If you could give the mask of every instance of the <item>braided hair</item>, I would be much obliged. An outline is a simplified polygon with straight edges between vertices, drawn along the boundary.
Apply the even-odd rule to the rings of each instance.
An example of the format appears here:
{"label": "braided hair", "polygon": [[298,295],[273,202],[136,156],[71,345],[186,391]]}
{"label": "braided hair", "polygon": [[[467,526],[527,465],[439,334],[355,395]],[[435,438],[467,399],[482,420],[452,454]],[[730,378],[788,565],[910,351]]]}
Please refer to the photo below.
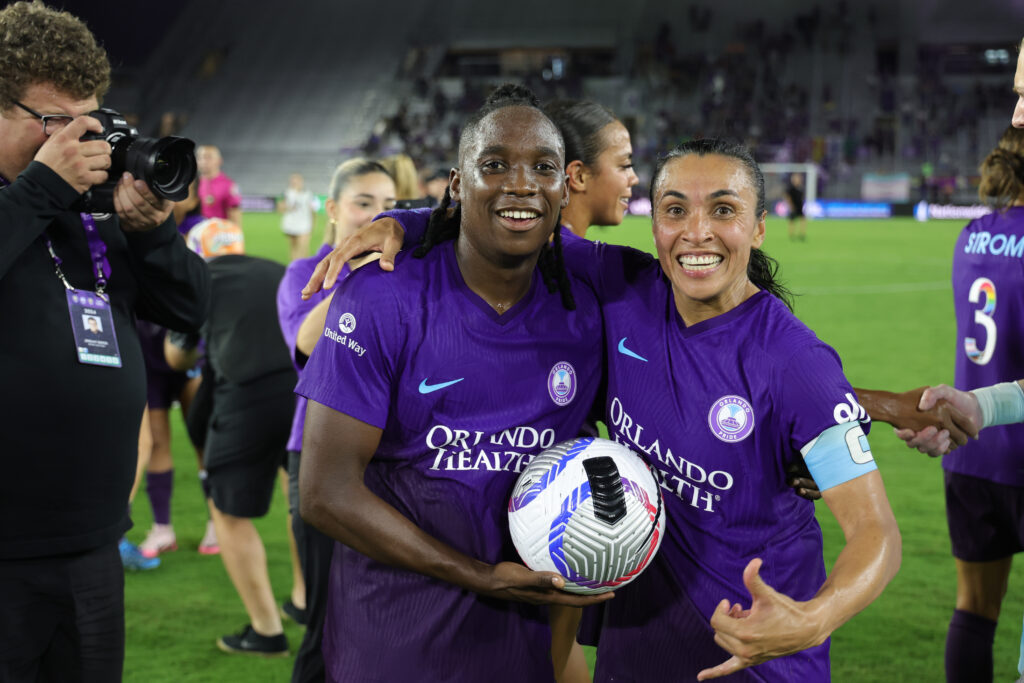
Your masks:
{"label": "braided hair", "polygon": [[[468,147],[472,142],[482,120],[492,113],[506,107],[521,106],[535,109],[551,121],[541,108],[538,98],[527,88],[514,84],[504,84],[491,93],[484,105],[468,119],[460,135],[459,146],[460,164]],[[544,283],[550,293],[560,293],[562,304],[568,311],[576,308],[565,267],[560,234],[561,216],[559,212],[551,244],[545,244],[541,249],[537,263]],[[425,234],[420,244],[413,252],[413,257],[422,258],[437,244],[457,238],[460,232],[462,216],[460,204],[451,199],[450,188],[446,188],[442,201],[431,213]],[[552,126],[557,133],[558,128],[552,121]]]}
{"label": "braided hair", "polygon": [[[703,156],[716,155],[728,157],[739,161],[745,169],[755,189],[756,197],[756,216],[760,219],[766,212],[765,186],[763,173],[748,149],[742,144],[719,138],[692,139],[680,144],[658,160],[652,179],[650,189],[650,198],[653,206],[655,192],[665,168],[669,161],[691,155]],[[777,279],[779,262],[758,248],[752,248],[747,269],[747,277],[757,288],[766,290],[780,300],[792,311],[793,305],[793,292]]]}

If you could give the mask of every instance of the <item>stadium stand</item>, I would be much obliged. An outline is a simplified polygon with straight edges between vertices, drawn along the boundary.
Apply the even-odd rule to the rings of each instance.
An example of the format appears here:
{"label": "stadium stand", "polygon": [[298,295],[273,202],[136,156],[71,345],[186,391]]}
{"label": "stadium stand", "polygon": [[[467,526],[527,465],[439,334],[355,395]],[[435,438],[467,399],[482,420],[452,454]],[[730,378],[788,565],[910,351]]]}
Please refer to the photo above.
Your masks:
{"label": "stadium stand", "polygon": [[154,129],[162,114],[173,112],[183,134],[220,146],[245,194],[277,194],[292,171],[304,174],[318,194],[337,161],[355,154],[409,153],[420,167],[450,164],[454,130],[495,83],[510,78],[524,81],[542,97],[586,97],[609,105],[631,127],[643,187],[649,162],[671,143],[696,135],[728,134],[748,142],[763,162],[815,162],[821,167],[821,196],[858,198],[863,173],[904,173],[913,178],[913,200],[973,196],[976,160],[1004,127],[1005,70],[1012,67],[1018,27],[999,18],[1007,13],[993,0],[976,3],[832,3],[766,1],[753,8],[737,0],[691,4],[684,12],[667,0],[652,0],[627,9],[610,1],[552,3],[532,0],[481,10],[468,0],[452,0],[443,10],[391,0],[358,5],[322,2],[284,7],[269,0],[212,4],[188,1],[130,84],[107,99],[137,113],[144,129]]}

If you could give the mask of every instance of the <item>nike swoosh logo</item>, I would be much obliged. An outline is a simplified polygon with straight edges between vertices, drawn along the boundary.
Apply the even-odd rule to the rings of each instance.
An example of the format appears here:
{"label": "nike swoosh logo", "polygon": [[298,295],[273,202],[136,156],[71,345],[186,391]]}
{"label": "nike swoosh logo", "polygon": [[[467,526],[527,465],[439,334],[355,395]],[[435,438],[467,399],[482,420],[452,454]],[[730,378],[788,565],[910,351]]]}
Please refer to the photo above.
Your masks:
{"label": "nike swoosh logo", "polygon": [[454,380],[433,384],[428,384],[426,379],[422,380],[419,386],[419,393],[424,394],[428,394],[461,382],[465,378],[460,378]]}
{"label": "nike swoosh logo", "polygon": [[644,358],[626,347],[625,344],[627,337],[623,337],[618,344],[617,350],[621,353],[628,356],[639,360],[644,362],[648,362],[646,358]]}

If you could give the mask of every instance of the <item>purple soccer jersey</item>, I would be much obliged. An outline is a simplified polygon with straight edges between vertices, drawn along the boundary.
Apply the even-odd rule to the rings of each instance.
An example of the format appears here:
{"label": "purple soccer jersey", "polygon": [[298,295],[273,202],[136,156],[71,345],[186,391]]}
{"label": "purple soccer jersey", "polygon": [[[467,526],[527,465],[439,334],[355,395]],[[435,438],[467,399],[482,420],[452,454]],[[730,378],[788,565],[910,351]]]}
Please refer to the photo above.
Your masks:
{"label": "purple soccer jersey", "polygon": [[[612,438],[647,456],[659,473],[667,512],[666,534],[659,553],[645,573],[608,604],[598,649],[596,681],[692,680],[700,670],[723,663],[730,655],[715,644],[709,619],[723,597],[749,607],[751,598],[742,581],[743,570],[753,557],[763,558],[761,577],[771,586],[797,600],[810,600],[825,580],[821,535],[812,503],[797,496],[787,484],[786,465],[801,457],[800,450],[829,427],[865,416],[843,374],[838,356],[774,297],[763,290],[725,314],[686,328],[675,308],[672,292],[656,260],[637,251],[563,237],[570,272],[586,273],[602,303],[608,359],[606,421]],[[829,680],[828,642],[817,647],[733,674],[735,680]]]}
{"label": "purple soccer jersey", "polygon": [[193,227],[207,219],[207,218],[200,213],[193,213],[185,216],[180,224],[177,226],[179,234],[186,238]]}
{"label": "purple soccer jersey", "polygon": [[[325,243],[313,256],[296,260],[288,265],[277,292],[277,307],[279,321],[284,339],[291,355],[293,364],[300,377],[306,360],[302,352],[297,349],[297,337],[302,323],[313,309],[322,301],[330,296],[333,289],[322,289],[307,300],[303,300],[300,293],[318,264],[332,249],[331,245]],[[289,451],[301,451],[307,400],[301,396],[296,396],[296,406],[287,447]],[[349,265],[345,264],[339,274],[338,282],[342,281],[350,272]]]}
{"label": "purple soccer jersey", "polygon": [[[957,324],[955,386],[962,390],[971,390],[999,382],[1014,381],[1024,377],[1024,269],[1024,207],[1011,207],[1005,212],[995,212],[970,222],[960,234],[953,256],[952,283]],[[987,427],[978,437],[943,458],[943,467],[947,470],[1017,487],[1024,486],[1024,424]]]}
{"label": "purple soccer jersey", "polygon": [[[365,473],[365,485],[427,533],[468,555],[488,563],[518,560],[507,529],[507,501],[519,473],[534,455],[550,445],[575,437],[588,413],[600,382],[602,346],[600,316],[593,294],[578,281],[573,284],[577,310],[565,311],[559,295],[548,292],[536,270],[530,291],[504,315],[499,315],[463,283],[451,241],[435,246],[422,260],[399,254],[395,274],[365,267],[341,284],[331,304],[324,333],[302,374],[298,393],[382,430],[381,442]],[[333,561],[324,647],[325,661],[332,676],[339,681],[394,680],[436,680],[553,681],[547,610],[528,605],[485,598],[442,581],[376,562],[338,543]],[[573,382],[564,381],[566,367],[572,370]]]}

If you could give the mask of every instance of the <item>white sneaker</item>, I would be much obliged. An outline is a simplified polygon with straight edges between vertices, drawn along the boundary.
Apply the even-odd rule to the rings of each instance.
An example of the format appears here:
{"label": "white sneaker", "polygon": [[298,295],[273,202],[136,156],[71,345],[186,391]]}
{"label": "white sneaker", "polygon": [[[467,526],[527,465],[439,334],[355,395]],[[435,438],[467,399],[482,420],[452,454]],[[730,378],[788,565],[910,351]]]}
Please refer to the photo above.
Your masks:
{"label": "white sneaker", "polygon": [[163,552],[172,551],[177,549],[176,536],[172,525],[154,524],[148,533],[146,538],[139,546],[139,550],[144,557],[149,558],[154,558]]}
{"label": "white sneaker", "polygon": [[205,534],[199,545],[199,553],[205,555],[216,555],[220,553],[220,549],[213,522],[212,520],[208,520]]}

